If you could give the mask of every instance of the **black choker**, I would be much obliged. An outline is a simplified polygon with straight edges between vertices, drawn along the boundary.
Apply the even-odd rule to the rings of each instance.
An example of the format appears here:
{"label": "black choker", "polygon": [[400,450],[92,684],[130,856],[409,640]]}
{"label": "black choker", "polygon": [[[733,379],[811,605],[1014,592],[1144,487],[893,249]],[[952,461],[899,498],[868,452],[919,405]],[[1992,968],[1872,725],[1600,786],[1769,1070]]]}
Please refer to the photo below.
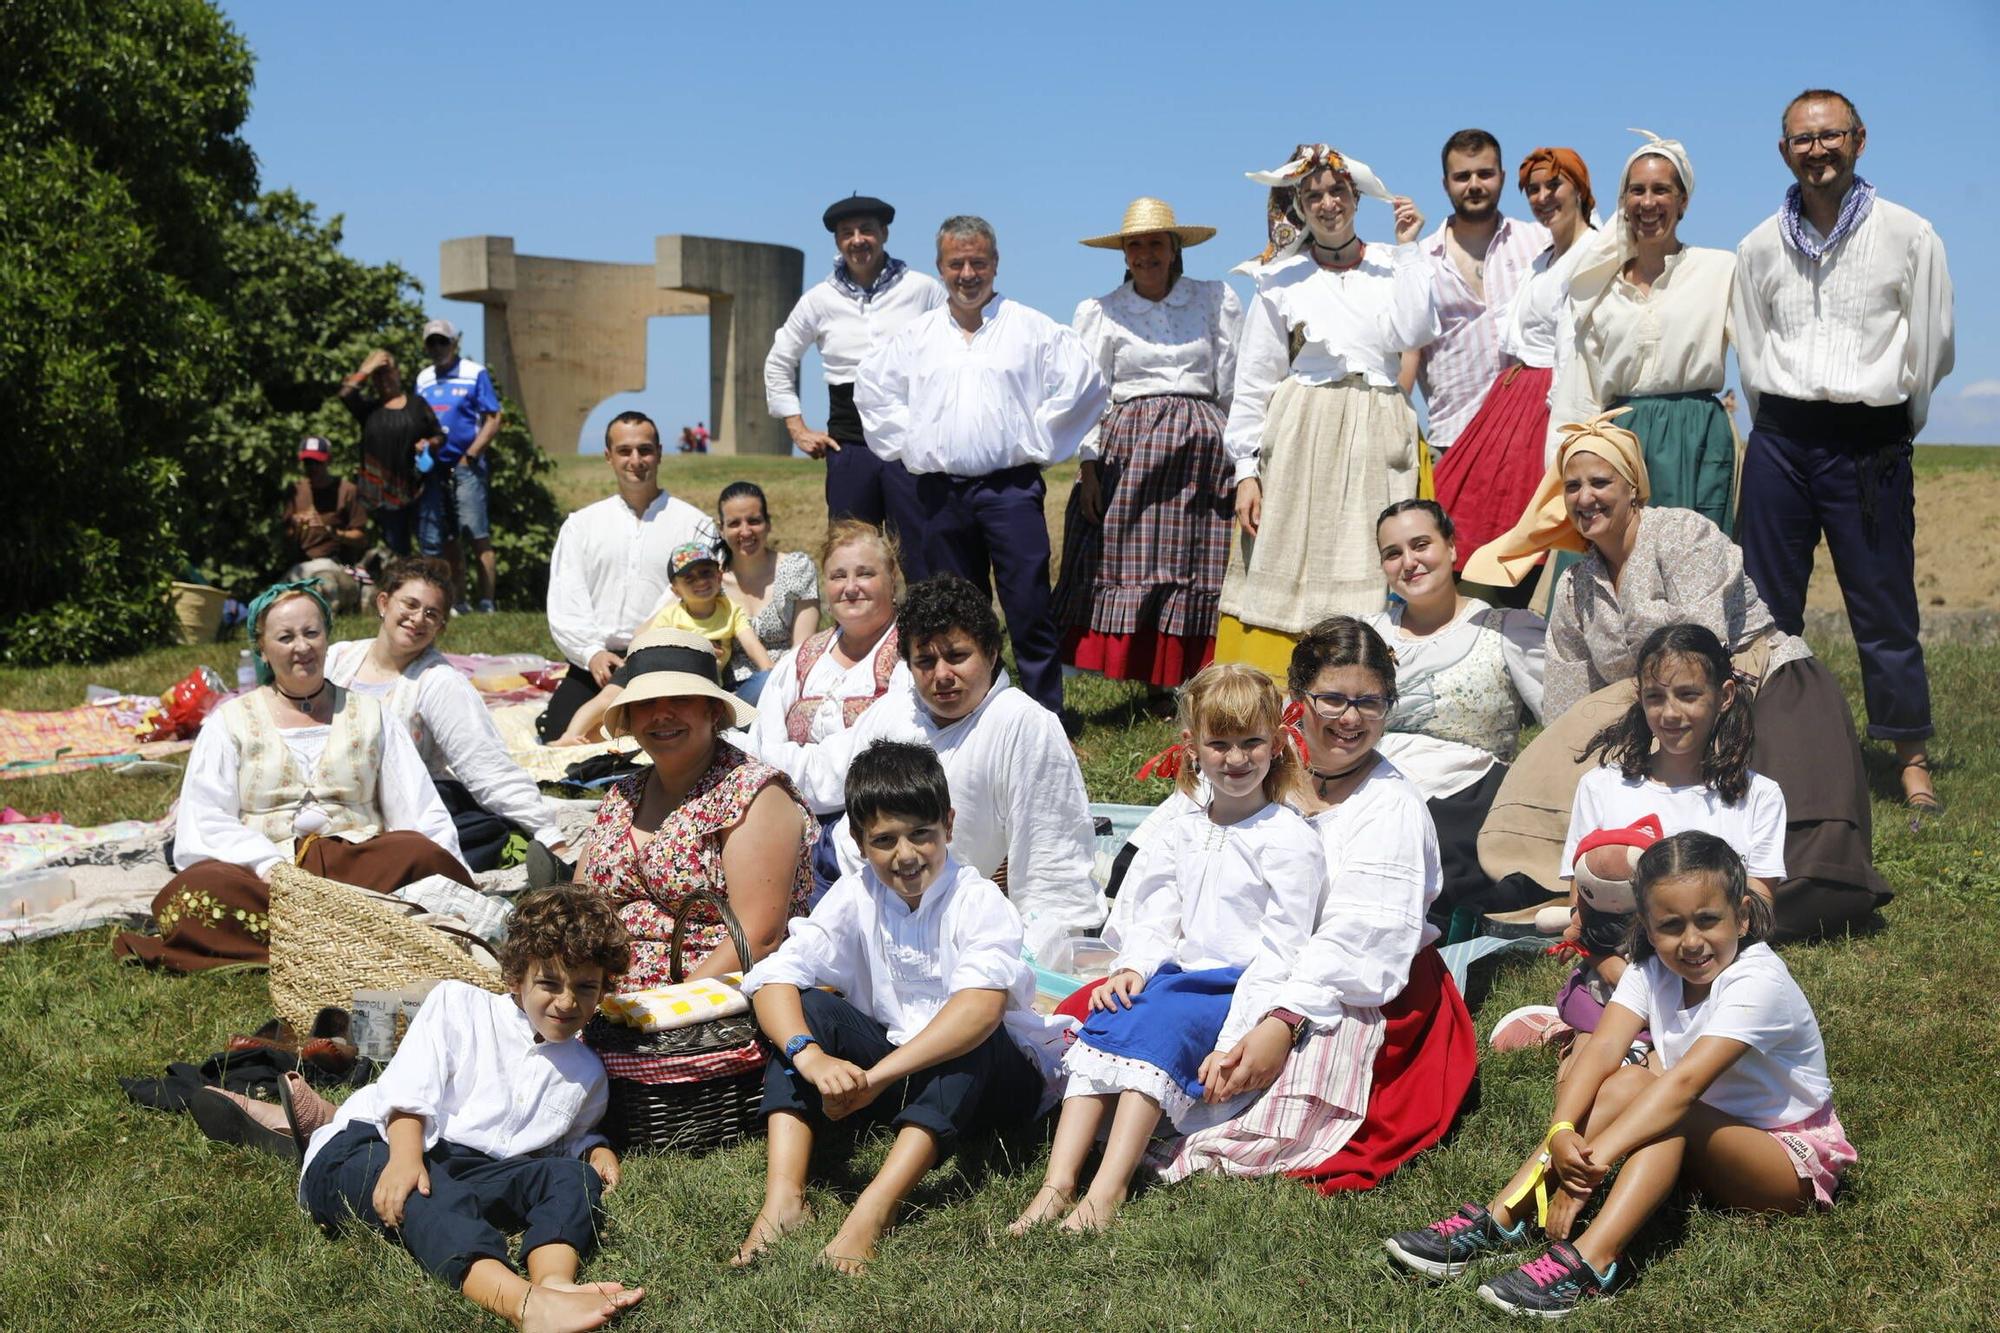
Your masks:
{"label": "black choker", "polygon": [[293,696],[285,691],[273,681],[272,688],[284,698],[293,704],[302,713],[311,714],[313,702],[327,690],[328,682],[323,678],[319,687],[309,694],[302,696]]}
{"label": "black choker", "polygon": [[1318,783],[1322,784],[1336,781],[1353,775],[1367,765],[1375,752],[1371,751],[1349,769],[1333,773],[1324,773],[1307,765],[1307,772]]}
{"label": "black choker", "polygon": [[1350,237],[1349,241],[1343,243],[1337,246],[1326,246],[1316,240],[1312,241],[1312,247],[1315,251],[1327,254],[1336,262],[1340,262],[1340,256],[1343,251],[1358,244],[1359,237]]}

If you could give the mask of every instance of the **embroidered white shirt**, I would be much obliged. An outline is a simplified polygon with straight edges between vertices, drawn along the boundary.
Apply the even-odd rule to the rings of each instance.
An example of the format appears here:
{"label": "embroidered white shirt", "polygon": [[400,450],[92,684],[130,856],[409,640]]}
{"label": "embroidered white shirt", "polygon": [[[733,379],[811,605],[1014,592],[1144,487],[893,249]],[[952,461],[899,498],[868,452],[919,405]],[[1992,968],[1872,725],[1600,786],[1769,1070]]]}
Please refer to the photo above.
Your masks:
{"label": "embroidered white shirt", "polygon": [[1430,799],[1449,797],[1476,783],[1495,763],[1511,760],[1516,752],[1522,709],[1541,720],[1547,625],[1539,615],[1526,609],[1494,609],[1480,599],[1470,598],[1457,619],[1445,628],[1422,638],[1405,637],[1399,627],[1405,605],[1397,601],[1386,611],[1361,617],[1380,633],[1396,654],[1398,698],[1378,749]]}
{"label": "embroidered white shirt", "polygon": [[996,294],[983,309],[981,327],[968,339],[945,305],[920,315],[866,357],[857,372],[855,401],[871,451],[885,460],[901,462],[910,472],[975,477],[1025,465],[1048,466],[1073,458],[1109,403],[1109,390],[1075,333],[1042,313]]}
{"label": "embroidered white shirt", "polygon": [[826,385],[853,384],[863,358],[917,316],[946,303],[945,289],[935,277],[907,267],[888,289],[865,296],[846,291],[829,276],[804,293],[775,335],[763,369],[767,407],[774,418],[803,414],[798,391],[801,358],[807,345],[818,348]]}
{"label": "embroidered white shirt", "polygon": [[[1094,360],[1116,404],[1146,396],[1176,394],[1215,399],[1226,414],[1233,392],[1242,315],[1241,301],[1226,283],[1182,276],[1159,302],[1141,297],[1129,281],[1104,296],[1083,300],[1075,311],[1071,326]],[[1078,452],[1086,459],[1097,458],[1097,430],[1094,425]]]}
{"label": "embroidered white shirt", "polygon": [[547,612],[551,635],[571,663],[584,667],[599,650],[623,651],[640,627],[669,597],[668,559],[674,547],[692,540],[713,546],[718,534],[711,517],[691,504],[663,491],[640,516],[616,494],[571,513],[564,521],[550,561]]}
{"label": "embroidered white shirt", "polygon": [[1800,400],[1862,403],[1879,407],[1908,402],[1913,436],[1925,426],[1931,394],[1955,362],[1953,291],[1942,242],[1927,221],[1910,210],[1877,197],[1867,218],[1816,265],[1783,242],[1775,215],[1750,232],[1736,252],[1735,325],[1742,379],[1754,417],[1757,397],[1767,393]]}
{"label": "embroidered white shirt", "polygon": [[1432,269],[1441,326],[1438,337],[1422,349],[1418,379],[1428,410],[1427,442],[1436,450],[1447,449],[1473,417],[1505,362],[1501,338],[1510,304],[1526,278],[1537,255],[1551,244],[1548,229],[1538,222],[1502,216],[1483,259],[1483,297],[1470,286],[1451,255],[1448,240],[1450,217],[1419,244]]}
{"label": "embroidered white shirt", "polygon": [[385,1136],[391,1116],[401,1112],[423,1120],[425,1152],[444,1141],[502,1159],[535,1156],[580,1157],[607,1139],[595,1130],[608,1105],[608,1082],[600,1057],[578,1037],[558,1042],[541,1041],[513,994],[493,994],[458,981],[443,981],[430,993],[380,1078],[342,1103],[334,1118],[310,1137],[301,1175],[327,1143],[354,1122],[370,1124]]}
{"label": "embroidered white shirt", "polygon": [[[821,654],[808,671],[802,687],[797,674],[795,648],[777,659],[757,701],[757,716],[739,743],[739,748],[782,769],[791,745],[787,717],[802,695],[818,695],[821,701],[809,719],[809,745],[816,745],[848,730],[843,704],[846,699],[872,696],[875,688],[875,649],[850,666],[843,667],[830,651]],[[844,795],[823,789],[807,795],[807,804],[817,814],[827,814],[844,808]],[[898,658],[891,672],[884,695],[914,689],[907,666]]]}

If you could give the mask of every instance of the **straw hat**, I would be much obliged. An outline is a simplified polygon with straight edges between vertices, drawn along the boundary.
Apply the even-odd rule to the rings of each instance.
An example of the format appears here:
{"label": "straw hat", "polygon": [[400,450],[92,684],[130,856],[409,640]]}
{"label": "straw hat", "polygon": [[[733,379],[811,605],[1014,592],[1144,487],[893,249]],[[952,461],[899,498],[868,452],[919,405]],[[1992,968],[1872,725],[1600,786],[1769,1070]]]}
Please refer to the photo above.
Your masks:
{"label": "straw hat", "polygon": [[631,642],[624,664],[614,679],[622,677],[623,695],[606,711],[606,725],[613,733],[624,732],[627,708],[636,703],[662,698],[703,697],[716,699],[730,706],[735,728],[747,728],[757,715],[755,708],[718,685],[717,656],[709,639],[689,631],[664,629],[644,632]]}
{"label": "straw hat", "polygon": [[1120,229],[1117,233],[1084,239],[1079,243],[1089,247],[1120,250],[1127,239],[1133,236],[1161,232],[1173,233],[1184,247],[1199,244],[1217,235],[1217,228],[1205,226],[1186,226],[1177,224],[1174,211],[1165,201],[1151,197],[1140,197],[1127,206]]}

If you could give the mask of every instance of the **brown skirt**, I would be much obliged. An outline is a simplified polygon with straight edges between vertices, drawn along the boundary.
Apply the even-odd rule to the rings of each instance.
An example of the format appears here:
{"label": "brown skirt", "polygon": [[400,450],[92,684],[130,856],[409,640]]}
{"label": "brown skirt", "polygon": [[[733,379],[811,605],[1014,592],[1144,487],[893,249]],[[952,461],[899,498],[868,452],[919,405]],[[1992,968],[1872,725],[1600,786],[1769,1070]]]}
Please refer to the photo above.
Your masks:
{"label": "brown skirt", "polygon": [[[203,861],[173,876],[154,899],[153,911],[160,933],[156,936],[123,931],[114,942],[114,954],[186,973],[239,963],[262,964],[269,960],[269,886],[250,869],[225,862]],[[451,854],[417,831],[384,832],[361,843],[335,838],[312,839],[298,864],[322,878],[387,894],[431,875],[441,875],[475,888],[469,873]]]}

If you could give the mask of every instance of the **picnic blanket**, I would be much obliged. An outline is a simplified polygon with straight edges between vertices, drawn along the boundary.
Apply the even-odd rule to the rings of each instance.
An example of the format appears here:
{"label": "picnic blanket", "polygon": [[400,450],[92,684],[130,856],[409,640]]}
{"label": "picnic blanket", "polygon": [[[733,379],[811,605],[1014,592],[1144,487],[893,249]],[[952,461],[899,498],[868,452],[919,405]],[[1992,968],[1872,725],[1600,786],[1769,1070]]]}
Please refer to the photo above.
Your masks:
{"label": "picnic blanket", "polygon": [[545,706],[545,702],[517,703],[495,706],[489,701],[490,716],[499,730],[511,758],[537,782],[561,783],[569,766],[596,755],[611,753],[629,753],[636,749],[636,743],[628,739],[568,747],[554,748],[542,745],[534,723]]}
{"label": "picnic blanket", "polygon": [[[38,845],[30,838],[13,844],[0,843],[15,859],[0,880],[0,897],[9,878],[60,868],[70,882],[73,897],[41,913],[0,921],[0,943],[33,940],[109,925],[138,926],[150,919],[153,898],[173,872],[165,856],[175,823],[175,812],[171,809],[157,821],[127,821],[91,827],[60,825],[10,825],[0,828],[0,841],[13,834],[55,833]],[[34,855],[32,863],[18,858]]]}
{"label": "picnic blanket", "polygon": [[189,742],[172,741],[143,744],[138,740],[145,727],[145,714],[160,704],[157,696],[115,695],[71,709],[48,711],[0,710],[0,779],[50,775],[141,759],[155,759],[191,748]]}

